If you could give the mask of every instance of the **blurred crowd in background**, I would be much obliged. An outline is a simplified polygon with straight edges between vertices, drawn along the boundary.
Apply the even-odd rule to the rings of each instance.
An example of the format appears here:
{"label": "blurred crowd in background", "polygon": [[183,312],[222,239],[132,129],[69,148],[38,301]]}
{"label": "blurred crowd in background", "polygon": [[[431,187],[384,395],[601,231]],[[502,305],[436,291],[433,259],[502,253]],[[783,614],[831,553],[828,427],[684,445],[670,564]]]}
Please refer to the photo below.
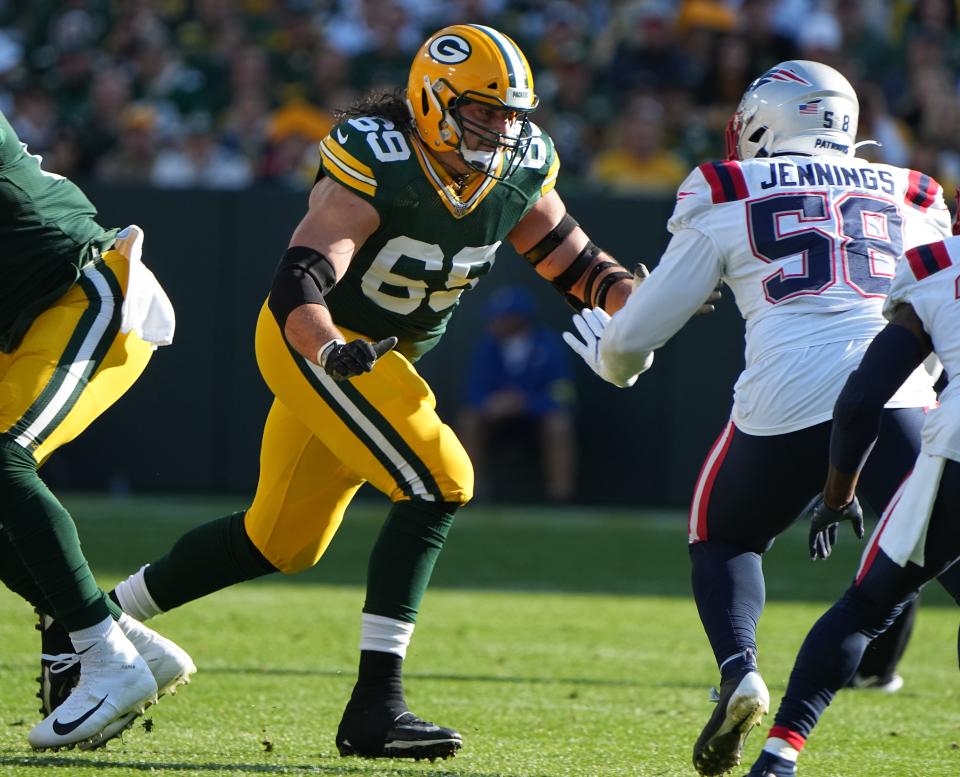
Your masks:
{"label": "blurred crowd in background", "polygon": [[875,139],[883,145],[860,148],[859,156],[917,168],[937,177],[949,194],[960,177],[960,35],[957,2],[941,0],[0,0],[0,107],[33,152],[43,154],[46,169],[83,181],[92,178],[124,185],[234,189],[255,185],[308,189],[318,164],[316,145],[332,126],[334,112],[370,89],[404,87],[413,53],[428,35],[449,23],[474,22],[490,25],[514,37],[530,60],[541,105],[533,119],[554,137],[562,162],[561,191],[591,187],[616,193],[669,196],[693,165],[722,154],[723,127],[749,81],[774,63],[791,58],[815,59],[840,69],[856,85],[861,98],[860,140]]}

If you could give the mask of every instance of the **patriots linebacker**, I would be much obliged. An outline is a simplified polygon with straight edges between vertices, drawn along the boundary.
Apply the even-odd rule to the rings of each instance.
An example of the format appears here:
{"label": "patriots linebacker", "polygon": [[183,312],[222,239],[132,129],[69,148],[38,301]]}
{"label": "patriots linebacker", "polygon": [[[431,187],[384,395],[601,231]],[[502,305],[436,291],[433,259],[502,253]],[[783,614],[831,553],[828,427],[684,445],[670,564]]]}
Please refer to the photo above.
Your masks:
{"label": "patriots linebacker", "polygon": [[320,144],[321,168],[305,215],[290,238],[256,328],[256,351],[261,373],[275,396],[263,433],[258,489],[250,509],[195,528],[179,540],[167,554],[121,583],[114,593],[124,610],[144,619],[232,584],[278,571],[291,574],[316,564],[332,540],[357,489],[369,481],[393,503],[370,557],[361,626],[359,674],[335,737],[342,756],[430,758],[451,756],[462,746],[459,732],[421,720],[406,707],[400,672],[425,590],[457,509],[471,498],[474,472],[460,441],[436,413],[434,395],[413,364],[439,341],[461,296],[492,268],[500,242],[506,240],[574,306],[618,310],[632,291],[632,275],[592,242],[567,211],[554,188],[560,164],[550,137],[529,120],[538,103],[528,62],[512,39],[482,25],[455,25],[433,34],[416,53],[405,92],[371,96],[350,110]]}
{"label": "patriots linebacker", "polygon": [[[939,407],[930,411],[923,426],[921,449],[910,474],[891,501],[865,549],[856,578],[840,600],[813,626],[800,650],[787,689],[764,748],[748,777],[793,777],[798,756],[820,716],[849,679],[870,639],[889,625],[901,607],[914,598],[921,587],[960,559],[960,530],[955,519],[960,508],[960,388],[954,380],[941,394]],[[877,436],[885,403],[931,351],[937,353],[948,375],[958,375],[960,361],[960,236],[909,250],[901,263],[883,310],[890,321],[869,346],[858,368],[850,375],[834,406],[827,481],[821,494],[807,507],[815,528],[835,527],[841,521],[863,522],[855,495],[869,450]]]}
{"label": "patriots linebacker", "polygon": [[[653,362],[653,353],[683,325],[705,293],[722,279],[733,291],[746,325],[745,369],[736,382],[731,417],[706,458],[694,490],[688,525],[694,598],[721,674],[717,706],[693,748],[694,767],[703,775],[721,775],[740,762],[744,737],[768,710],[769,694],[757,668],[756,628],[766,598],[760,558],[795,518],[821,479],[834,399],[883,324],[882,307],[902,251],[949,235],[949,217],[939,185],[923,173],[855,158],[859,100],[849,82],[836,70],[814,61],[788,61],[771,68],[749,85],[728,127],[728,160],[702,164],[682,183],[668,228],[674,236],[656,268],[612,319],[602,311],[586,311],[574,318],[581,340],[567,332],[565,338],[599,375],[618,385],[628,385]],[[919,448],[923,409],[935,402],[931,375],[917,368],[885,403],[882,434],[863,472],[860,489],[873,506],[881,510],[909,470]],[[827,556],[832,536],[827,532],[811,547],[812,558]]]}

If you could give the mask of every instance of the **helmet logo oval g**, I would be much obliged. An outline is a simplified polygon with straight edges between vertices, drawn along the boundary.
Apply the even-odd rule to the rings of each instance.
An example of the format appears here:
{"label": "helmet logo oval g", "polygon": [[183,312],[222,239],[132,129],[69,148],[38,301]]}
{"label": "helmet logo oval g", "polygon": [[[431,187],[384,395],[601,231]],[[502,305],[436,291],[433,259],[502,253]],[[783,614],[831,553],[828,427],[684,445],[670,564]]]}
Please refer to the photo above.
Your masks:
{"label": "helmet logo oval g", "polygon": [[458,64],[468,59],[471,54],[471,47],[468,41],[460,36],[452,35],[444,35],[439,37],[431,43],[428,50],[431,57],[444,64]]}

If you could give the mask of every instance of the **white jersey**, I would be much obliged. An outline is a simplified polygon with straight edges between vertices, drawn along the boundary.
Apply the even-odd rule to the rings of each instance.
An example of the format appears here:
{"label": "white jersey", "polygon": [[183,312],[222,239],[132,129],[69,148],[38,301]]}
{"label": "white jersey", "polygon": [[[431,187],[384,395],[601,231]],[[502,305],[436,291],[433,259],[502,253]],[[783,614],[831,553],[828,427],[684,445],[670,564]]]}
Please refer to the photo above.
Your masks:
{"label": "white jersey", "polygon": [[952,237],[943,241],[918,247],[908,251],[899,266],[884,311],[889,316],[898,304],[911,304],[932,342],[934,351],[939,357],[950,380],[940,397],[939,407],[928,412],[922,433],[922,452],[960,461],[960,237]]}
{"label": "white jersey", "polygon": [[[871,339],[883,328],[882,306],[894,276],[896,261],[904,250],[948,236],[950,218],[937,182],[916,171],[846,157],[791,155],[702,164],[681,184],[668,228],[674,236],[656,268],[609,323],[600,344],[606,373],[621,379],[641,371],[648,354],[665,343],[687,320],[721,279],[731,288],[746,325],[745,369],[735,385],[732,421],[746,433],[760,435],[783,434],[830,420],[835,400],[849,373],[856,367]],[[927,406],[933,403],[932,379],[921,368],[904,385],[887,407]]]}

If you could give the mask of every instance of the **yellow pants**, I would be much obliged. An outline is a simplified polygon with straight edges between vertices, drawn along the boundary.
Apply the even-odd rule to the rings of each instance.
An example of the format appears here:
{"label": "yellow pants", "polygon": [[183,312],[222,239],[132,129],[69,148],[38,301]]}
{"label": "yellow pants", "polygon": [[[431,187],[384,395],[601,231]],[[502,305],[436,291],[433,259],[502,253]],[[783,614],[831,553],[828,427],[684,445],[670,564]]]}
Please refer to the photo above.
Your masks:
{"label": "yellow pants", "polygon": [[[290,349],[266,304],[260,312],[255,340],[259,368],[275,398],[265,425],[261,448],[259,481],[254,501],[245,518],[246,532],[263,555],[281,571],[291,573],[313,566],[326,550],[358,488],[367,480],[394,501],[417,499],[464,503],[472,497],[473,471],[469,458],[453,431],[438,418],[433,392],[406,358],[392,350],[377,361],[371,372],[344,382],[333,381],[325,372]],[[349,341],[358,334],[342,330]]]}
{"label": "yellow pants", "polygon": [[40,465],[57,449],[74,439],[130,388],[146,367],[154,349],[133,333],[120,333],[121,307],[129,273],[128,259],[113,249],[104,253],[102,259],[84,268],[79,281],[35,320],[16,349],[10,353],[0,353],[0,439],[13,442],[30,451]]}

